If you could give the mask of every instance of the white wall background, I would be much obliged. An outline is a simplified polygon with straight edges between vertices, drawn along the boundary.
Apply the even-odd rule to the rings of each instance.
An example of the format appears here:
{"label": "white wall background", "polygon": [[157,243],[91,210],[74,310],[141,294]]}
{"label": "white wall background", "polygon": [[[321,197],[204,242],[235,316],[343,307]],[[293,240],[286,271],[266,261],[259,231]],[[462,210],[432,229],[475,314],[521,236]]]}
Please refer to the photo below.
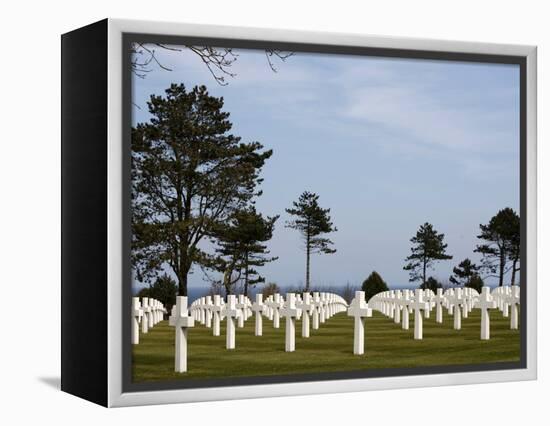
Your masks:
{"label": "white wall background", "polygon": [[[201,423],[252,424],[255,418],[264,426],[288,421],[292,424],[343,424],[354,423],[448,425],[489,422],[500,425],[517,424],[529,418],[534,425],[548,418],[547,408],[549,385],[548,340],[548,316],[541,301],[550,306],[550,272],[545,266],[549,255],[548,194],[550,151],[545,143],[548,136],[548,74],[550,70],[548,12],[543,1],[466,0],[456,1],[427,0],[374,2],[342,0],[332,2],[283,0],[265,2],[239,0],[177,1],[29,1],[21,0],[17,2],[4,2],[1,7],[0,102],[2,129],[0,163],[0,280],[2,291],[0,307],[0,402],[2,418],[8,424],[22,424],[32,420],[81,425]],[[164,20],[187,22],[374,34],[506,43],[535,44],[539,47],[539,380],[535,382],[466,386],[212,403],[106,410],[58,391],[59,370],[60,320],[60,34],[105,17]],[[234,421],[227,421],[225,416],[234,416]]]}

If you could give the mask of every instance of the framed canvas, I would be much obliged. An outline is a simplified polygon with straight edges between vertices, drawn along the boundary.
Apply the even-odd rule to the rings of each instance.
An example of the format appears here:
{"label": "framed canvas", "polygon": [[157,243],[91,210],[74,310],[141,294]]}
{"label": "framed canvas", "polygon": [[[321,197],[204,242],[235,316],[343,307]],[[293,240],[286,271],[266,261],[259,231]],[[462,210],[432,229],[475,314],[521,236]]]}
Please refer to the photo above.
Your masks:
{"label": "framed canvas", "polygon": [[62,390],[106,406],[138,405],[536,379],[536,47],[107,19],[62,35]]}

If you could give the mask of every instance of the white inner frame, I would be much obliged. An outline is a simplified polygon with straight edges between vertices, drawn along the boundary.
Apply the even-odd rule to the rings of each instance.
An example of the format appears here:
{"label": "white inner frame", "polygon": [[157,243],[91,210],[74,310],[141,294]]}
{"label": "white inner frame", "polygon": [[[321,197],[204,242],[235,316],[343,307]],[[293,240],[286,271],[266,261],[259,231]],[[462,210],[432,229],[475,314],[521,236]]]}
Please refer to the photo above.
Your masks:
{"label": "white inner frame", "polygon": [[[108,258],[108,406],[124,406],[221,400],[390,389],[415,387],[529,380],[537,378],[537,292],[536,288],[537,224],[536,182],[537,172],[536,149],[536,47],[530,46],[479,43],[330,33],[325,33],[204,25],[109,19],[108,34]],[[527,130],[526,168],[527,190],[527,249],[528,255],[526,267],[527,273],[527,368],[521,369],[374,378],[367,378],[276,384],[265,384],[207,388],[130,392],[122,393],[122,371],[123,341],[120,320],[122,301],[122,209],[122,112],[123,108],[122,87],[122,33],[133,33],[199,37],[307,43],[340,46],[353,46],[478,54],[507,55],[527,57]]]}

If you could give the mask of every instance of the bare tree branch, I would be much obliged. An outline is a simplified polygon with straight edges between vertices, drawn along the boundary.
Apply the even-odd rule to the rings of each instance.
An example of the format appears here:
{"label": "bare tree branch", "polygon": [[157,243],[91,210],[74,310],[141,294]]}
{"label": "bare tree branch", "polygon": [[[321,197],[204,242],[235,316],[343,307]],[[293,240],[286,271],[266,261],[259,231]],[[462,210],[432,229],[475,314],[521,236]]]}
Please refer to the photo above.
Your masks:
{"label": "bare tree branch", "polygon": [[277,72],[277,70],[272,61],[272,59],[274,56],[284,62],[290,57],[294,55],[294,52],[286,52],[279,50],[267,49],[266,48],[265,53],[268,63],[270,67],[273,72]]}
{"label": "bare tree branch", "polygon": [[[132,59],[131,64],[132,72],[138,77],[143,79],[153,70],[155,65],[166,71],[172,71],[172,69],[160,62],[157,57],[157,49],[181,52],[185,48],[197,55],[206,66],[214,79],[217,83],[223,86],[228,84],[227,77],[233,78],[237,75],[230,70],[238,58],[238,54],[234,52],[232,48],[219,48],[208,46],[193,46],[187,45],[182,48],[158,43],[134,43],[131,47]],[[265,53],[268,65],[273,72],[278,71],[274,63],[274,59],[278,59],[282,62],[294,55],[294,52],[287,52],[275,49],[266,49]]]}

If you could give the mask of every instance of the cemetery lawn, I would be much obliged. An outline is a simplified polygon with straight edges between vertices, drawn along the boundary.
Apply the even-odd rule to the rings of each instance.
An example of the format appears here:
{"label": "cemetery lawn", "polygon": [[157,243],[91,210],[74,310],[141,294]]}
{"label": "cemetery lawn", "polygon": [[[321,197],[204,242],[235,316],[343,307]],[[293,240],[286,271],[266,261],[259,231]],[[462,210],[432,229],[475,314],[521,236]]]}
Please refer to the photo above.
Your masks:
{"label": "cemetery lawn", "polygon": [[220,337],[212,337],[212,330],[195,322],[196,327],[189,329],[188,373],[174,373],[174,328],[169,326],[167,321],[160,322],[145,335],[140,333],[140,344],[133,346],[133,381],[137,382],[253,376],[261,376],[361,370],[370,369],[472,364],[520,361],[520,330],[509,330],[510,320],[496,310],[491,310],[491,340],[480,341],[480,309],[471,310],[468,318],[462,318],[462,330],[452,330],[453,320],[444,309],[443,324],[435,324],[435,310],[429,319],[424,319],[424,340],[413,340],[414,320],[411,314],[410,330],[402,330],[400,325],[378,312],[373,312],[373,317],[366,320],[365,355],[353,356],[353,318],[344,313],[339,313],[328,320],[317,330],[310,330],[311,338],[301,338],[301,321],[296,321],[296,352],[285,353],[285,324],[282,318],[280,329],[274,329],[271,322],[264,317],[262,337],[254,336],[254,316],[250,317],[243,328],[236,328],[236,350],[225,350],[225,320],[222,325]]}

